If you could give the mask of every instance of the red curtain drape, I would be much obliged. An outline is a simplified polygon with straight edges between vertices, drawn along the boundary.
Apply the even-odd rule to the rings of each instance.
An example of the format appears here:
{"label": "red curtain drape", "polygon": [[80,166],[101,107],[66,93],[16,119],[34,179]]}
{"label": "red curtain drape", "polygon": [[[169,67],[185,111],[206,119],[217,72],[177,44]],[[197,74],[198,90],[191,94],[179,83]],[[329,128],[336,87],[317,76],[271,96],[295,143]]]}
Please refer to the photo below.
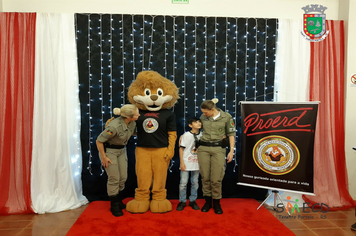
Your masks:
{"label": "red curtain drape", "polygon": [[33,212],[31,208],[30,175],[31,166],[33,114],[34,94],[35,42],[35,35],[36,13],[0,13],[0,111],[0,207],[0,215],[15,214],[23,214]]}
{"label": "red curtain drape", "polygon": [[344,53],[345,49],[343,21],[335,21],[327,20],[325,29],[329,30],[329,35],[322,42],[311,42],[310,93],[310,101],[320,101],[315,139],[314,158],[314,192],[316,196],[303,196],[304,201],[312,204],[319,203],[327,204],[331,210],[336,210],[345,209],[356,205],[355,201],[351,197],[348,191],[348,180],[345,156],[345,138],[344,115]]}

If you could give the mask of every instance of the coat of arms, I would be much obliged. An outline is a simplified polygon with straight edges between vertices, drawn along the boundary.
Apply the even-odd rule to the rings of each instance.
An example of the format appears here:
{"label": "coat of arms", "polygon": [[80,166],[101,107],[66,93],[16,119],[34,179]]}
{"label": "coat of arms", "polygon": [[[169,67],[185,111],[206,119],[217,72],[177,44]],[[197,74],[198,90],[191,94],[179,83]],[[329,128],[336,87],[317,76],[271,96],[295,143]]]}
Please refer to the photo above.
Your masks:
{"label": "coat of arms", "polygon": [[303,31],[301,32],[304,37],[310,41],[314,42],[318,42],[324,40],[328,34],[329,32],[326,28],[325,26],[326,16],[323,12],[328,8],[326,7],[321,5],[317,5],[311,4],[313,5],[309,5],[302,8],[303,9],[305,13],[303,16]]}

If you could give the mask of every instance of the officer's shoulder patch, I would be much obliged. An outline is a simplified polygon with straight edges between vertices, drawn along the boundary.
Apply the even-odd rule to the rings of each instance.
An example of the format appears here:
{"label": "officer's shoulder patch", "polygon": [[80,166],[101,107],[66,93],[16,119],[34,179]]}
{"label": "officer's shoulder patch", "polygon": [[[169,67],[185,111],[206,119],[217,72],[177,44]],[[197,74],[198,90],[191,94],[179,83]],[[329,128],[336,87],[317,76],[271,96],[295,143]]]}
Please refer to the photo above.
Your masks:
{"label": "officer's shoulder patch", "polygon": [[234,126],[234,122],[232,118],[230,120],[230,125],[233,126]]}

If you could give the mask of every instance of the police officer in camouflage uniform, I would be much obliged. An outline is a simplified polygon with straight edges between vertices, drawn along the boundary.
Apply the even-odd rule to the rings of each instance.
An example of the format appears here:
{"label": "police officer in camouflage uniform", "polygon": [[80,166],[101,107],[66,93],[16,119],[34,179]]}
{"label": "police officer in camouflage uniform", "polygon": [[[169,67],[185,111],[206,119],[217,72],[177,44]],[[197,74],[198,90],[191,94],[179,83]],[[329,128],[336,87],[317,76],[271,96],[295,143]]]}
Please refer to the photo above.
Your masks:
{"label": "police officer in camouflage uniform", "polygon": [[205,100],[201,105],[201,110],[203,113],[200,118],[202,124],[203,132],[199,142],[200,145],[197,152],[200,172],[202,180],[202,187],[203,195],[206,201],[201,210],[203,212],[208,212],[213,207],[216,214],[223,214],[220,203],[222,188],[222,182],[225,172],[225,163],[226,149],[224,146],[223,138],[228,137],[226,146],[230,146],[230,151],[227,156],[227,163],[231,162],[234,154],[235,138],[235,129],[234,122],[230,114],[219,109],[215,105],[219,99]]}
{"label": "police officer in camouflage uniform", "polygon": [[[137,107],[133,105],[129,104],[124,106],[120,109],[115,108],[114,113],[122,116],[108,121],[105,129],[97,138],[96,142],[100,157],[102,166],[104,167],[108,175],[107,190],[111,203],[111,211],[114,216],[122,216],[123,214],[122,209],[126,208],[125,204],[122,203],[122,199],[118,194],[124,189],[127,178],[127,158],[125,146],[135,130],[136,126],[136,121],[140,115]],[[104,151],[104,146],[105,144],[106,151]]]}

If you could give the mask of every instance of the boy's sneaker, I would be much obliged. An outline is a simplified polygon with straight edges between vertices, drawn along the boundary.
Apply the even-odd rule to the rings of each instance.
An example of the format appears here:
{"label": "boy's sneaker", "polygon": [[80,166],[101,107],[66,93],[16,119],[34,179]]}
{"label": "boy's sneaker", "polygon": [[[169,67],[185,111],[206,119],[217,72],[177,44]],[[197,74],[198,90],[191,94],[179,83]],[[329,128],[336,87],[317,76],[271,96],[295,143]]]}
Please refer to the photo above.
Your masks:
{"label": "boy's sneaker", "polygon": [[176,209],[177,211],[181,211],[185,208],[186,204],[185,202],[179,202],[179,203]]}
{"label": "boy's sneaker", "polygon": [[351,230],[352,230],[356,231],[356,223],[355,223],[351,226]]}
{"label": "boy's sneaker", "polygon": [[196,202],[194,201],[190,202],[189,201],[189,206],[193,208],[195,210],[199,210],[200,209]]}

